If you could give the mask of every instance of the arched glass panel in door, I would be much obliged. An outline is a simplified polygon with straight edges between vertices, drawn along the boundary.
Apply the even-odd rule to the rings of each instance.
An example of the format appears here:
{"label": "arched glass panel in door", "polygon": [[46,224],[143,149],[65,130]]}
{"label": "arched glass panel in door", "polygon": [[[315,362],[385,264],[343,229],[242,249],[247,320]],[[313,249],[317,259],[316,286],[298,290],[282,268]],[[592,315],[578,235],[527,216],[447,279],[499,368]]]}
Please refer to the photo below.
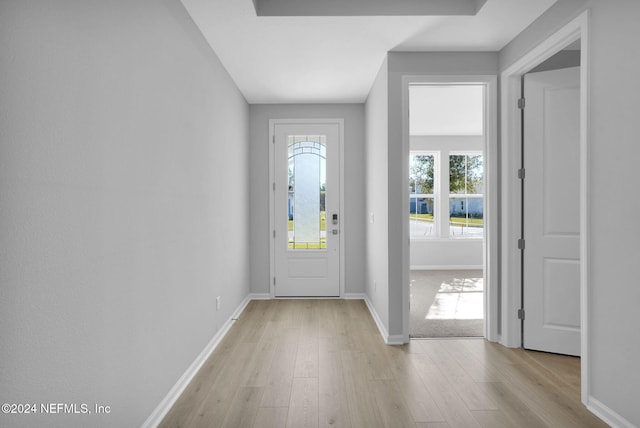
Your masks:
{"label": "arched glass panel in door", "polygon": [[326,193],[326,135],[310,135],[304,136],[290,135],[287,142],[288,148],[288,225],[288,249],[293,250],[319,250],[326,249],[326,213],[325,209]]}

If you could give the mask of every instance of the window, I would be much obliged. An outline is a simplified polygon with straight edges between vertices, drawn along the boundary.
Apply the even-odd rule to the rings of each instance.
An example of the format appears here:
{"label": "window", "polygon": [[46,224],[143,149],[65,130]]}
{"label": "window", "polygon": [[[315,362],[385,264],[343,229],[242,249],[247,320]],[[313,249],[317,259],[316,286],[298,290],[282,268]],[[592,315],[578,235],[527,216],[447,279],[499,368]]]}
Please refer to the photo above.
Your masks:
{"label": "window", "polygon": [[[432,238],[436,237],[451,238],[482,238],[484,231],[484,174],[483,157],[480,152],[451,152],[443,150],[430,152],[420,151],[411,151],[409,167],[409,221],[411,238]],[[444,188],[437,183],[443,183]]]}
{"label": "window", "polygon": [[483,236],[484,216],[483,203],[483,161],[482,154],[474,153],[449,154],[449,233],[450,237]]}
{"label": "window", "polygon": [[413,152],[410,156],[410,232],[411,236],[420,237],[431,236],[435,236],[435,212],[436,206],[434,194],[435,180],[435,176],[434,172],[436,155],[434,153],[420,152],[422,153]]}

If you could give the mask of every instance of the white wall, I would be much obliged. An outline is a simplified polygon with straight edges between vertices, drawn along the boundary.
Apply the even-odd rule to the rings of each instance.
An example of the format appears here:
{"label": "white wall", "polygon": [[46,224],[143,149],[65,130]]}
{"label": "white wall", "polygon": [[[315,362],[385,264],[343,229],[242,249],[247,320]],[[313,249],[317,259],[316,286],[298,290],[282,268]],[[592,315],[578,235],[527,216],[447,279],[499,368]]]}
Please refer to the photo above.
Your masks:
{"label": "white wall", "polygon": [[[589,351],[590,407],[612,411],[609,415],[620,419],[609,421],[622,427],[625,422],[640,427],[640,371],[637,366],[640,359],[640,343],[635,315],[640,305],[640,288],[638,284],[636,268],[640,255],[637,231],[618,222],[619,194],[635,194],[637,186],[637,160],[640,156],[637,121],[640,116],[640,107],[632,94],[640,93],[640,82],[636,77],[640,72],[640,29],[637,24],[637,18],[640,14],[640,3],[634,0],[588,1],[591,19],[590,35],[589,92],[590,111],[589,138],[589,207],[590,221],[589,232],[590,262],[588,267],[589,283]],[[502,50],[500,57],[501,69],[505,69],[519,57],[585,8],[584,2],[560,0],[551,10]],[[624,207],[624,213],[640,212],[640,198],[630,198]]]}
{"label": "white wall", "polygon": [[431,239],[415,240],[411,240],[410,259],[410,270],[448,270],[472,269],[483,270],[483,239]]}
{"label": "white wall", "polygon": [[366,175],[366,209],[362,218],[366,225],[366,294],[387,333],[389,326],[388,321],[389,297],[390,289],[388,279],[388,259],[389,255],[388,240],[388,93],[387,81],[388,77],[387,68],[388,64],[385,58],[365,103],[366,131],[365,167]]}
{"label": "white wall", "polygon": [[428,136],[412,135],[410,138],[410,149],[415,150],[436,151],[440,150],[453,151],[482,151],[484,147],[484,136]]}
{"label": "white wall", "polygon": [[345,178],[344,182],[345,196],[344,219],[342,233],[345,243],[346,293],[364,293],[365,251],[365,225],[363,221],[365,202],[365,184],[363,155],[364,149],[364,108],[363,104],[250,105],[250,142],[251,146],[249,163],[250,171],[250,263],[251,287],[252,293],[270,293],[269,258],[270,229],[269,222],[269,119],[286,119],[303,118],[307,119],[328,118],[344,118],[344,152]]}
{"label": "white wall", "polygon": [[494,52],[389,52],[388,57],[388,209],[389,227],[388,231],[389,267],[389,334],[394,335],[401,335],[408,332],[403,323],[403,308],[409,296],[404,296],[402,284],[408,281],[409,249],[403,227],[405,220],[402,207],[406,205],[406,161],[402,148],[402,78],[406,75],[496,75],[498,68],[498,54]]}
{"label": "white wall", "polygon": [[[0,3],[0,197],[0,385],[1,403],[83,403],[112,406],[110,415],[0,415],[1,426],[140,426],[249,292],[248,261],[248,105],[179,2],[170,0],[62,1],[14,1]],[[215,312],[215,296],[222,296],[222,309]]]}

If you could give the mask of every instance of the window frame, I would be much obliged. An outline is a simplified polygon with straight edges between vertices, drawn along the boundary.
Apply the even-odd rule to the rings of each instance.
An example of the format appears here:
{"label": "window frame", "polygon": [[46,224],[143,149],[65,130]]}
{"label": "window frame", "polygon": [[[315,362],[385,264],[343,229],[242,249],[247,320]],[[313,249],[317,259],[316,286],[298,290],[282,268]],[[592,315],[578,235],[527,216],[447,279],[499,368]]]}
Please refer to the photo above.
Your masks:
{"label": "window frame", "polygon": [[[413,198],[428,197],[433,197],[434,209],[433,234],[423,236],[412,234],[411,227],[409,229],[409,237],[411,241],[434,240],[452,241],[459,240],[473,240],[484,239],[485,233],[485,226],[483,222],[482,233],[477,235],[451,235],[450,198],[482,198],[483,220],[486,207],[486,181],[485,154],[483,150],[458,150],[436,149],[432,150],[416,149],[409,149],[409,169],[411,156],[428,155],[434,155],[434,194],[411,193],[411,178],[409,178],[409,205]],[[484,194],[458,194],[450,193],[450,159],[452,155],[482,156],[482,184]],[[411,212],[409,208],[409,220],[411,220]],[[446,159],[446,163],[442,161]]]}

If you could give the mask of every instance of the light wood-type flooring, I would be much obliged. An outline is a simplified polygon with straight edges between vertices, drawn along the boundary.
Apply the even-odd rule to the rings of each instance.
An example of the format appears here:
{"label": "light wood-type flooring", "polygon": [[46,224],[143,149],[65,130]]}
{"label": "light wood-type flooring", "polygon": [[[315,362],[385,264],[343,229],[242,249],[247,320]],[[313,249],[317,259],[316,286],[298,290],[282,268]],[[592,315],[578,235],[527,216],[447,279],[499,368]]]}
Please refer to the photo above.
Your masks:
{"label": "light wood-type flooring", "polygon": [[412,340],[410,344],[402,346],[386,346],[363,301],[357,300],[271,300],[251,302],[166,416],[160,427],[392,427],[434,428],[455,427],[604,427],[608,426],[584,408],[579,399],[580,383],[579,359],[543,353],[510,349],[479,339]]}

